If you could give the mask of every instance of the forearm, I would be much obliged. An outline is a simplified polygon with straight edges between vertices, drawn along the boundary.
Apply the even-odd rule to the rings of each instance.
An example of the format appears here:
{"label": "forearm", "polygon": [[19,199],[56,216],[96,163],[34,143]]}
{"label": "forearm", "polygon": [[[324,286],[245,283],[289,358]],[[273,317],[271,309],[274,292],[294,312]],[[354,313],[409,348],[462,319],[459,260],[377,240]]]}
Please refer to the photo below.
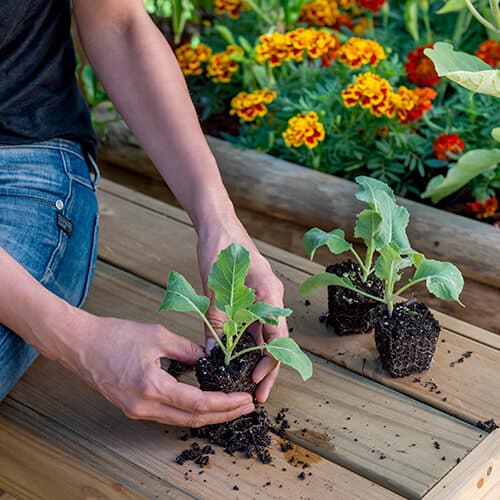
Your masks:
{"label": "forearm", "polygon": [[60,361],[64,364],[68,365],[74,355],[75,348],[78,343],[78,336],[84,313],[68,304],[47,290],[39,283],[18,263],[6,252],[0,247],[0,322],[12,330],[45,356]]}
{"label": "forearm", "polygon": [[134,0],[81,0],[74,3],[75,13],[83,45],[91,63],[114,103],[182,205],[187,211],[197,228],[210,220],[226,220],[235,213],[222,182],[216,163],[203,134],[182,73],[168,44],[142,7],[142,1]]}

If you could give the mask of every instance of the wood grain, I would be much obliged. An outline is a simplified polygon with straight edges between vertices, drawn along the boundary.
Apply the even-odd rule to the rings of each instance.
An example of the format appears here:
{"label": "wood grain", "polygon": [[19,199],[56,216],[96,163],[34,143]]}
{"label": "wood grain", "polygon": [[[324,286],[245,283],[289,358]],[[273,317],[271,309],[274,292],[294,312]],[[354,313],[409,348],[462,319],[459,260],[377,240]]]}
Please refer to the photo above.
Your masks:
{"label": "wood grain", "polygon": [[[292,425],[291,438],[307,448],[397,492],[406,496],[417,497],[454,465],[456,459],[480,441],[481,432],[425,405],[348,371],[315,357],[315,376],[306,383],[301,382],[297,374],[289,369],[283,369],[279,381],[267,406],[272,414],[286,406],[290,407],[289,420]],[[98,314],[115,314],[131,319],[149,322],[161,322],[174,331],[193,339],[201,340],[202,332],[200,320],[193,315],[177,313],[158,315],[157,310],[163,291],[155,285],[105,264],[100,264],[86,309]],[[435,440],[441,442],[441,450],[436,450],[433,444]],[[305,434],[300,431],[305,428],[309,429]]]}
{"label": "wood grain", "polygon": [[[298,293],[298,285],[311,273],[320,271],[321,266],[267,245],[259,245],[264,253],[272,258],[271,263],[275,271],[285,284],[286,302],[295,312],[288,325],[294,329],[291,334],[303,347],[325,358],[378,381],[475,424],[479,420],[497,418],[500,413],[500,398],[492,381],[496,376],[500,355],[496,349],[498,345],[498,336],[458,321],[450,321],[450,325],[456,332],[449,330],[447,316],[440,317],[444,327],[435,360],[430,370],[420,377],[420,381],[414,382],[415,377],[393,379],[385,375],[380,366],[372,335],[340,337],[331,334],[317,319],[326,306],[325,291],[320,291],[311,298],[311,304],[308,308]],[[135,205],[108,193],[100,192],[102,230],[99,255],[103,259],[164,287],[168,270],[174,269],[182,273],[201,290],[201,286],[195,262],[195,233],[189,225],[183,212],[155,201],[151,202],[153,210],[145,209],[143,204],[149,199],[143,196]],[[467,351],[473,351],[471,356],[453,366],[449,364],[458,361]],[[174,218],[159,213],[160,208],[172,213]],[[470,339],[479,333],[478,341]],[[486,346],[489,339],[493,343]],[[303,266],[308,273],[302,271]]]}

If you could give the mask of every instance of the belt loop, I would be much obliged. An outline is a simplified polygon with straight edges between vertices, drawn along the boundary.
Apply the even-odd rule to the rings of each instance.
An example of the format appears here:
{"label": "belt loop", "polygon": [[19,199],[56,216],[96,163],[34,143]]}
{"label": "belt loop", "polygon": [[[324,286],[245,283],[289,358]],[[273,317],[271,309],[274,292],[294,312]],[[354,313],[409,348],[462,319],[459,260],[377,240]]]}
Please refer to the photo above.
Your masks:
{"label": "belt loop", "polygon": [[90,179],[92,183],[94,190],[95,190],[99,181],[100,177],[100,172],[96,162],[93,157],[92,155],[88,150],[84,149],[83,152],[90,170]]}

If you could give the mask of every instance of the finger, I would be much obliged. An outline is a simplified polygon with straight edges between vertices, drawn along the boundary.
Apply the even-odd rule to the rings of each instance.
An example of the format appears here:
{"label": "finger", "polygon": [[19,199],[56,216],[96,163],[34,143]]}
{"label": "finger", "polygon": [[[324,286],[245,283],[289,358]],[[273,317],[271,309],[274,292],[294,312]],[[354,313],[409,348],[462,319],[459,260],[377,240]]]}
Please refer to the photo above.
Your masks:
{"label": "finger", "polygon": [[167,358],[172,359],[190,364],[195,364],[199,359],[205,355],[205,353],[202,347],[194,342],[184,337],[175,334],[162,327],[161,327],[159,348]]}
{"label": "finger", "polygon": [[[214,301],[214,297],[213,292],[210,291],[209,295],[211,300],[209,308],[207,311],[206,316],[209,322],[220,338],[222,335],[222,331],[223,325],[226,319],[225,313],[219,310],[215,306]],[[218,344],[213,334],[207,326],[205,326],[205,349],[206,353],[210,353],[213,348]]]}
{"label": "finger", "polygon": [[180,409],[196,414],[203,414],[215,412],[224,412],[236,409],[243,406],[246,406],[252,403],[252,396],[247,393],[233,393],[227,394],[220,392],[203,391],[191,385],[178,382],[169,383],[159,398],[162,402]]}
{"label": "finger", "polygon": [[258,322],[254,322],[253,324],[249,326],[247,331],[253,336],[254,340],[257,345],[261,345],[264,343],[263,330],[263,325]]}
{"label": "finger", "polygon": [[252,376],[252,380],[257,384],[261,383],[279,364],[274,358],[266,354],[263,358],[257,365],[253,372]]}
{"label": "finger", "polygon": [[243,415],[250,413],[255,409],[253,404],[248,405],[231,410],[222,412],[214,412],[203,414],[195,414],[170,406],[159,403],[155,403],[147,406],[140,410],[138,417],[132,417],[149,420],[154,420],[164,424],[188,427],[199,427],[212,424],[227,422],[235,419]]}
{"label": "finger", "polygon": [[279,363],[260,383],[257,388],[255,395],[256,400],[260,403],[264,403],[268,398],[271,390],[275,383],[279,373]]}

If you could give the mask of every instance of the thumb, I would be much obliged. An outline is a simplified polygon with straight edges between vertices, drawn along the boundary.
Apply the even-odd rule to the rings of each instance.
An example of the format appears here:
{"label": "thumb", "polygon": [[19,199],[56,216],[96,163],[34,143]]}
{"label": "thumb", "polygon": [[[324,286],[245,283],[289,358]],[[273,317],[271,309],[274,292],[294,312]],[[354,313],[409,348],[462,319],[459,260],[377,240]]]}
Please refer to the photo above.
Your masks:
{"label": "thumb", "polygon": [[165,340],[161,345],[162,352],[167,358],[190,364],[195,364],[199,359],[205,355],[205,353],[202,347],[189,339],[175,334],[165,329],[164,334],[162,336]]}
{"label": "thumb", "polygon": [[[213,292],[210,296],[211,302],[206,314],[207,319],[219,337],[222,337],[223,331],[223,325],[226,319],[226,314],[216,308],[214,303]],[[207,354],[218,344],[213,334],[207,326],[205,326],[205,350]]]}

